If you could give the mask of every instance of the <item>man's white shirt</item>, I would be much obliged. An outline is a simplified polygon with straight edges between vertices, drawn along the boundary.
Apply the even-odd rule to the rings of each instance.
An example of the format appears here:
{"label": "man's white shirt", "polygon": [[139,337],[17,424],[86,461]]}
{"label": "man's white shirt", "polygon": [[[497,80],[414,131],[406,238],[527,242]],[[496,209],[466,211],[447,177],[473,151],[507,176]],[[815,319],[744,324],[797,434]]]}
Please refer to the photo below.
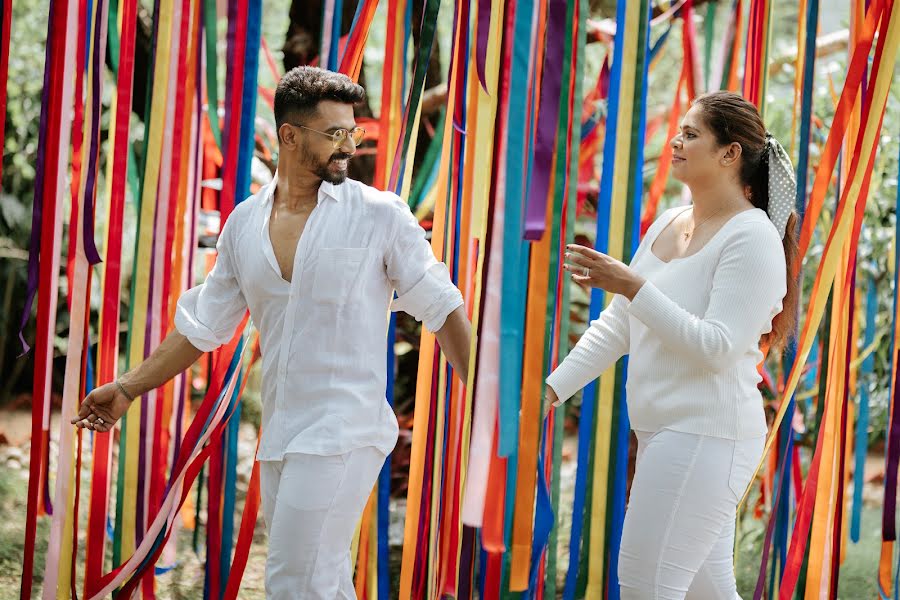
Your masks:
{"label": "man's white shirt", "polygon": [[380,191],[350,179],[339,185],[322,182],[316,203],[297,246],[291,283],[282,278],[269,235],[269,222],[277,178],[235,208],[222,230],[217,244],[218,260],[203,284],[187,291],[179,299],[174,326],[197,348],[208,352],[229,341],[248,308],[260,336],[262,368],[262,432],[258,460],[280,460],[289,452],[327,455],[342,454],[361,447],[374,446],[386,454],[394,448],[398,431],[397,420],[385,398],[388,310],[408,312],[432,332],[441,328],[449,314],[464,303],[444,264],[436,260],[423,231],[405,203],[393,193]]}

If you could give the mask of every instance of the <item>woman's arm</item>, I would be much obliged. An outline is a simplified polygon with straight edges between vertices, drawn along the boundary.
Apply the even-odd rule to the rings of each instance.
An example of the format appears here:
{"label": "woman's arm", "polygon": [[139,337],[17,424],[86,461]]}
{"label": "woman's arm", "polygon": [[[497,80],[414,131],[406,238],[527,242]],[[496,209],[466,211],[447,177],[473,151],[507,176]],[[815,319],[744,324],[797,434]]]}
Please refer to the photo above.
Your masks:
{"label": "woman's arm", "polygon": [[609,305],[589,327],[573,349],[547,379],[547,383],[554,391],[560,402],[568,399],[589,382],[596,378],[612,365],[628,351],[630,339],[627,309],[627,299],[622,296],[616,295]]}

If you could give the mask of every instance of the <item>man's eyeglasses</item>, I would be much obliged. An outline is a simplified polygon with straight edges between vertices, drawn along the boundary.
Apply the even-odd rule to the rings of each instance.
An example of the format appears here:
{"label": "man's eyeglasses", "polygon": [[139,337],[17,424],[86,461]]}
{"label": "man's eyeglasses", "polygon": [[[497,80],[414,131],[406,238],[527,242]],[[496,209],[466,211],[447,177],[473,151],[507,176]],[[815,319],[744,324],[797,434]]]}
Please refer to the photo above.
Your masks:
{"label": "man's eyeglasses", "polygon": [[362,141],[367,131],[361,127],[356,127],[350,130],[342,128],[336,130],[332,133],[324,132],[301,125],[292,123],[290,124],[331,138],[334,148],[338,149],[345,144],[348,138],[353,142],[354,146],[358,146]]}

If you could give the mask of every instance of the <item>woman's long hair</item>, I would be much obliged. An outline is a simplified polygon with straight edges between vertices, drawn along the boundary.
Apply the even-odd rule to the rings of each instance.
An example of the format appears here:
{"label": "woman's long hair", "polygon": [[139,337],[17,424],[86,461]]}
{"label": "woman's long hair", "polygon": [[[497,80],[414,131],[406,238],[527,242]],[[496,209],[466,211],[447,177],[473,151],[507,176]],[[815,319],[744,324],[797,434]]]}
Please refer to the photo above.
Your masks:
{"label": "woman's long hair", "polygon": [[[718,91],[699,96],[693,103],[702,107],[701,117],[713,132],[719,145],[738,143],[742,149],[740,171],[740,181],[749,191],[752,204],[768,213],[769,198],[768,181],[768,156],[766,128],[756,107],[738,94],[725,91]],[[798,214],[792,210],[787,222],[783,243],[787,269],[787,292],[783,302],[783,310],[773,319],[772,330],[762,340],[772,348],[782,349],[795,333],[797,320],[799,289],[798,275],[793,272],[799,251],[798,236]]]}

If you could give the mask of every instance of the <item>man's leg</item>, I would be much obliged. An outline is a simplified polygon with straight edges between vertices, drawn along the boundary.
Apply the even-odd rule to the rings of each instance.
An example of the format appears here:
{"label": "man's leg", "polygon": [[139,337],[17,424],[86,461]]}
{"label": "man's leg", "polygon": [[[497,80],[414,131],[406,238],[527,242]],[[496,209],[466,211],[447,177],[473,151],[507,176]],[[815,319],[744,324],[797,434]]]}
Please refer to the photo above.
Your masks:
{"label": "man's leg", "polygon": [[266,581],[267,597],[273,600],[300,598],[315,600],[331,600],[341,597],[355,598],[350,580],[350,548],[357,523],[383,463],[385,455],[373,448],[361,448],[344,455],[328,456],[290,454],[285,457],[275,502],[269,540]]}
{"label": "man's leg", "polygon": [[275,507],[275,502],[277,495],[283,463],[282,461],[260,461],[260,491],[263,514],[267,535],[270,534]]}

